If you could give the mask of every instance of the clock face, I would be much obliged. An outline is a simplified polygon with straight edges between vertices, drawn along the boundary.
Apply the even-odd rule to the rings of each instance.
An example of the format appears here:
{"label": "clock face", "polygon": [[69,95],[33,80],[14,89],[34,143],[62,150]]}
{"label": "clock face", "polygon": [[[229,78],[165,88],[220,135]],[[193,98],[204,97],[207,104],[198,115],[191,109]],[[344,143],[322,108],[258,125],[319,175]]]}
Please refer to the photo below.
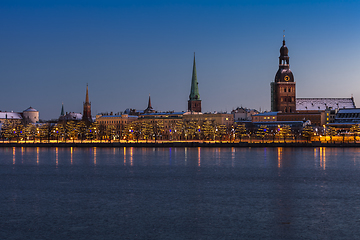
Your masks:
{"label": "clock face", "polygon": [[289,81],[290,79],[290,78],[287,74],[284,78],[285,81]]}

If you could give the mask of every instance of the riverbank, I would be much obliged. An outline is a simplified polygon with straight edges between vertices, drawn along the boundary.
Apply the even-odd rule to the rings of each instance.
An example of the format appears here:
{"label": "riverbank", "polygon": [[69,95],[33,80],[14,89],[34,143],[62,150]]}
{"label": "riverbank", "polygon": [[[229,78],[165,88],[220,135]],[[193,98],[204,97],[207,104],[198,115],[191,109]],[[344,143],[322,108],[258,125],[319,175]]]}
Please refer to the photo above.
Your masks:
{"label": "riverbank", "polygon": [[127,143],[111,142],[82,143],[65,142],[57,143],[25,143],[0,143],[0,147],[77,147],[81,148],[88,147],[152,147],[166,147],[164,148],[173,147],[262,147],[260,148],[267,147],[360,147],[360,143],[335,143],[315,142],[311,142],[307,143],[305,142],[273,143],[269,143],[255,142],[251,143],[245,142],[236,143],[222,142],[223,143],[218,142],[214,143],[214,142],[208,143],[210,142],[159,142],[155,143],[153,142],[149,143],[139,142],[141,143],[131,142]]}

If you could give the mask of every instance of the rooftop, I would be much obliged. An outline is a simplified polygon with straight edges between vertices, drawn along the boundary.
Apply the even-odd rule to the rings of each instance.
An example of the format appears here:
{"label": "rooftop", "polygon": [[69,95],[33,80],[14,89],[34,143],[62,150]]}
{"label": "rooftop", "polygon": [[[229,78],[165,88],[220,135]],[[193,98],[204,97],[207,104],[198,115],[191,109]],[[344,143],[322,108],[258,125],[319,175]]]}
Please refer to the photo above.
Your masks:
{"label": "rooftop", "polygon": [[260,113],[252,116],[277,116],[278,112],[263,112],[265,113]]}
{"label": "rooftop", "polygon": [[21,114],[14,112],[0,112],[0,119],[22,119],[22,118]]}
{"label": "rooftop", "polygon": [[355,103],[353,98],[296,98],[296,110],[324,110],[328,108],[335,109],[351,108],[355,108]]}

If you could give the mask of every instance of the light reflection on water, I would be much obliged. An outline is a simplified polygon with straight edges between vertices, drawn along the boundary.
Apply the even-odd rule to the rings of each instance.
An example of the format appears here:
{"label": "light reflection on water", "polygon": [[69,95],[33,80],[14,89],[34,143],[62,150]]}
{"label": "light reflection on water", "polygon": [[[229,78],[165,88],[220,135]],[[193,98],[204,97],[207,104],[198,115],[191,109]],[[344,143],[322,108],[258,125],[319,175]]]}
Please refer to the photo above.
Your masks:
{"label": "light reflection on water", "polygon": [[[87,165],[100,166],[113,165],[134,166],[163,165],[186,166],[189,164],[193,164],[195,159],[197,167],[220,166],[237,167],[253,165],[258,165],[264,167],[274,167],[273,162],[276,158],[276,167],[279,169],[286,167],[295,167],[297,162],[302,161],[303,166],[307,168],[318,168],[325,170],[330,166],[337,167],[350,164],[355,167],[359,165],[360,150],[356,148],[349,148],[345,151],[340,148],[327,148],[323,147],[315,148],[263,148],[259,149],[253,148],[203,148],[199,147],[195,148],[136,148],[132,147],[116,148],[44,148],[38,147],[34,148],[18,147],[20,148],[12,147],[10,152],[8,148],[0,148],[0,164],[7,164],[11,157],[11,165],[53,165],[57,166],[64,165]],[[352,161],[340,161],[348,158]]]}
{"label": "light reflection on water", "polygon": [[[357,148],[164,148],[24,148],[0,148],[0,218],[4,228],[0,235],[0,239],[65,239],[71,234],[76,239],[278,239],[356,239],[360,233],[358,226],[360,215],[360,170],[359,166],[360,152]],[[28,232],[30,228],[33,232],[30,238]]]}

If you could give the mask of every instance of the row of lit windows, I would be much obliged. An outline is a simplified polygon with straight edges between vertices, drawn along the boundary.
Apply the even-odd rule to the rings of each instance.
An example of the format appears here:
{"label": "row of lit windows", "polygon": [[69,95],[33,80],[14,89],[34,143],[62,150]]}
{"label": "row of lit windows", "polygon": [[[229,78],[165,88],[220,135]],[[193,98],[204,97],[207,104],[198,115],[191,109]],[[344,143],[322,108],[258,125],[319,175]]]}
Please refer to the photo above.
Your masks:
{"label": "row of lit windows", "polygon": [[109,124],[119,124],[121,122],[122,124],[125,123],[125,124],[128,122],[124,121],[105,121],[100,120],[99,123],[102,124],[100,123]]}

